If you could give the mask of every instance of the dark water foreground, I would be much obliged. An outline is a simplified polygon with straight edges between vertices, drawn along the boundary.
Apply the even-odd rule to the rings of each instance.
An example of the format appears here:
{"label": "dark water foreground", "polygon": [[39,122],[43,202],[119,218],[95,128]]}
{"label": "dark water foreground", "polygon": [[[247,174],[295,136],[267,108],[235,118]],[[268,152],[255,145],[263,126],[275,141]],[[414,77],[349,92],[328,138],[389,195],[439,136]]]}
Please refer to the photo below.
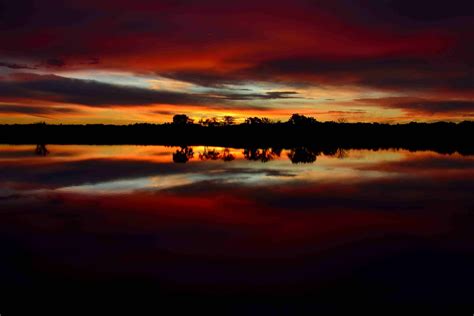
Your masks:
{"label": "dark water foreground", "polygon": [[383,150],[338,150],[331,152],[316,152],[305,147],[240,149],[200,146],[189,147],[41,145],[0,145],[0,272],[1,286],[0,307],[2,315],[16,314],[32,307],[38,313],[82,314],[118,310],[141,315],[145,307],[150,314],[166,313],[166,309],[212,312],[222,314],[332,314],[338,312],[376,312],[383,315],[392,313],[451,314],[457,309],[472,314],[474,287],[474,157],[457,153],[442,154],[431,151]]}

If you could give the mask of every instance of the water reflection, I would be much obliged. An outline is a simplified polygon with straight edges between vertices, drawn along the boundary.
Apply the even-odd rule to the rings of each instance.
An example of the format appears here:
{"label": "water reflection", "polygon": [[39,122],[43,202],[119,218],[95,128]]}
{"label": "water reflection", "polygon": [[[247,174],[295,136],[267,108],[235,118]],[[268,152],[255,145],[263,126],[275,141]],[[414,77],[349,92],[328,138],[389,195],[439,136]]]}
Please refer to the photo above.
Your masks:
{"label": "water reflection", "polygon": [[31,146],[0,146],[0,235],[3,247],[0,271],[3,286],[40,290],[46,280],[58,288],[65,286],[95,288],[91,284],[101,284],[108,290],[151,286],[150,291],[171,291],[166,283],[202,295],[219,292],[222,297],[230,297],[236,292],[263,297],[309,297],[295,304],[311,304],[322,295],[328,304],[356,297],[361,302],[404,303],[417,302],[423,305],[435,302],[452,305],[471,301],[470,289],[473,283],[474,225],[472,193],[474,189],[474,157],[401,150],[345,150],[321,151],[314,148],[301,147],[289,149],[259,148],[240,149],[204,146],[182,147],[144,146],[74,146],[48,145],[47,156],[35,156]]}
{"label": "water reflection", "polygon": [[292,163],[296,164],[301,163],[311,163],[315,162],[317,157],[320,153],[316,153],[311,150],[311,149],[304,147],[300,147],[296,148],[292,148],[288,154],[288,158],[290,159]]}
{"label": "water reflection", "polygon": [[261,149],[255,148],[247,148],[249,149],[244,149],[243,154],[245,158],[246,159],[252,161],[259,161],[264,163],[272,160],[276,158],[276,157],[280,157],[281,150],[276,150],[276,151],[272,148],[265,148]]}
{"label": "water reflection", "polygon": [[45,156],[49,154],[49,153],[48,149],[47,149],[45,144],[37,144],[35,151],[35,154],[39,156]]}
{"label": "water reflection", "polygon": [[192,148],[185,146],[178,149],[176,150],[172,157],[173,157],[173,161],[176,163],[185,163],[187,162],[194,157],[194,152]]}
{"label": "water reflection", "polygon": [[225,148],[222,153],[221,158],[223,161],[228,162],[235,160],[235,157],[231,152],[229,148]]}
{"label": "water reflection", "polygon": [[[350,152],[375,152],[371,150],[349,150],[341,148],[328,148],[322,149],[303,146],[286,149],[276,147],[270,148],[261,148],[253,147],[245,148],[239,154],[239,149],[235,149],[223,147],[198,146],[198,151],[191,146],[181,146],[170,153],[173,162],[178,163],[185,163],[195,158],[195,153],[198,152],[198,159],[202,161],[214,161],[221,160],[227,162],[233,161],[236,159],[243,159],[265,163],[281,158],[282,151],[285,151],[288,158],[293,164],[308,163],[314,163],[320,155],[342,159],[348,158]],[[34,151],[37,156],[48,156],[50,152],[45,144],[37,144]],[[94,147],[95,149],[103,147],[106,148],[128,148],[131,146],[84,146],[66,145],[62,148],[89,148]],[[142,146],[142,148],[172,148],[174,147],[152,146]],[[387,152],[408,152],[405,150],[384,150]],[[159,155],[164,156],[168,154],[162,151]],[[135,152],[138,147],[134,147]]]}

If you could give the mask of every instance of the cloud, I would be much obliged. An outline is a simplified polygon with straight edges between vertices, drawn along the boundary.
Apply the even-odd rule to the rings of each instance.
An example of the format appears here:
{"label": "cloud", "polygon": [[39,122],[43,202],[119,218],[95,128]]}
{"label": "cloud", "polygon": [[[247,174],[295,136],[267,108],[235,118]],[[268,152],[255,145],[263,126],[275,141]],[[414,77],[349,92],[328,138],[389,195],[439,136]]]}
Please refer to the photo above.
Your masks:
{"label": "cloud", "polygon": [[466,70],[467,64],[457,61],[442,62],[435,59],[418,58],[399,56],[401,57],[381,57],[338,59],[332,59],[317,57],[297,57],[286,59],[271,60],[265,61],[246,71],[257,74],[263,79],[268,80],[274,76],[281,80],[298,81],[327,85],[341,84],[362,86],[380,89],[407,90],[420,90],[445,89],[467,91],[474,89],[474,81],[472,75]]}
{"label": "cloud", "polygon": [[251,66],[223,71],[219,69],[204,69],[200,71],[179,71],[161,74],[162,76],[203,86],[212,87],[222,87],[256,81],[273,82],[295,86],[303,85],[310,86],[333,86],[347,85],[363,87],[369,89],[399,91],[453,91],[459,93],[468,93],[474,89],[474,79],[472,75],[472,58],[460,55],[465,53],[457,52],[461,54],[424,56],[405,54],[386,56],[371,55],[363,56],[327,56],[306,52],[299,56],[275,59],[269,57],[255,62]]}
{"label": "cloud", "polygon": [[156,75],[219,90],[212,95],[184,90],[171,92],[110,85],[77,79],[45,78],[30,83],[0,84],[0,91],[12,101],[16,96],[33,100],[66,102],[98,107],[160,104],[201,105],[211,108],[232,107],[234,101],[284,99],[292,97],[304,98],[304,93],[229,93],[229,89],[243,84],[276,83],[281,90],[295,90],[303,86],[326,89],[328,98],[333,98],[332,93],[347,87],[373,92],[392,93],[399,95],[411,95],[416,92],[458,95],[457,99],[467,99],[474,89],[472,73],[474,50],[472,30],[474,26],[470,1],[454,0],[449,5],[407,1],[364,1],[362,6],[359,2],[344,0],[325,1],[279,0],[269,5],[263,2],[244,0],[236,4],[212,0],[204,0],[197,3],[142,1],[79,1],[73,6],[65,7],[60,0],[43,0],[40,11],[34,1],[3,1],[0,13],[0,31],[4,45],[0,51],[0,60],[16,63],[1,62],[0,66],[15,70],[35,68],[39,71],[49,71],[61,75],[73,70],[106,71],[120,71],[140,75]]}
{"label": "cloud", "polygon": [[221,88],[228,85],[234,85],[242,83],[244,79],[239,79],[237,75],[235,74],[216,73],[215,69],[207,69],[199,71],[178,71],[163,73],[156,73],[163,77],[171,79],[190,83],[195,84],[201,86],[208,87]]}
{"label": "cloud", "polygon": [[387,108],[396,108],[404,110],[411,113],[419,113],[433,115],[433,114],[474,113],[474,101],[470,100],[432,100],[420,98],[406,97],[390,97],[386,98],[358,99],[354,100],[354,101],[364,105],[375,106]]}
{"label": "cloud", "polygon": [[80,110],[70,107],[64,107],[60,106],[60,107],[54,106],[56,107],[48,106],[33,106],[10,104],[0,104],[0,113],[5,114],[26,114],[34,116],[39,116],[41,117],[49,115],[54,115],[69,114],[80,113]]}
{"label": "cloud", "polygon": [[260,93],[231,93],[233,94],[225,93],[221,94],[225,99],[234,100],[260,100],[283,99],[289,99],[298,98],[298,93],[294,91],[270,91],[272,92]]}
{"label": "cloud", "polygon": [[0,62],[0,67],[4,67],[12,69],[30,69],[28,70],[36,69],[36,67],[27,65],[25,64],[12,63],[6,62]]}
{"label": "cloud", "polygon": [[[18,97],[23,98],[27,97],[35,100],[59,102],[84,105],[94,107],[125,106],[137,106],[161,104],[182,105],[206,105],[212,108],[259,109],[263,107],[248,105],[242,107],[227,103],[228,101],[239,100],[262,100],[295,98],[297,93],[293,91],[273,91],[262,93],[229,93],[225,91],[210,93],[191,93],[149,89],[131,86],[111,84],[92,80],[75,79],[52,75],[21,74],[10,80],[0,81],[0,97],[5,99]],[[35,110],[26,108],[17,110],[26,112]],[[14,109],[5,107],[4,109]]]}
{"label": "cloud", "polygon": [[166,91],[162,91],[136,87],[110,84],[92,80],[73,79],[54,75],[35,75],[31,74],[18,80],[6,81],[0,81],[0,97],[28,97],[35,100],[56,101],[98,107],[120,105],[126,106],[139,105],[162,104],[182,104],[195,105],[209,103],[212,98],[202,95]]}
{"label": "cloud", "polygon": [[45,61],[45,63],[47,66],[56,67],[62,67],[66,65],[66,61],[64,59],[60,58],[50,58]]}

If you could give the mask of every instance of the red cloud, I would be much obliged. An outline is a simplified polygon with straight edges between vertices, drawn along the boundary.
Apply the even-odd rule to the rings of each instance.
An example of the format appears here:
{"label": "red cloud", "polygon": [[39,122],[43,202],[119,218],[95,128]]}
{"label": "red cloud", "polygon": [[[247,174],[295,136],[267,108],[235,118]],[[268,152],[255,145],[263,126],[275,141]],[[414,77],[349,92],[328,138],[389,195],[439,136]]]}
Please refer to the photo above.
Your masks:
{"label": "red cloud", "polygon": [[44,0],[40,6],[28,1],[15,1],[3,4],[0,27],[0,67],[12,69],[25,68],[38,68],[56,72],[74,69],[117,69],[138,73],[156,74],[209,87],[221,87],[225,84],[260,81],[275,82],[290,85],[349,85],[371,90],[401,93],[420,90],[435,93],[456,94],[465,99],[473,87],[472,67],[474,54],[472,13],[470,1],[454,1],[447,5],[440,6],[432,3],[429,8],[403,0],[395,2],[365,1],[363,6],[352,1],[342,0],[328,2],[288,1],[240,1],[236,3],[209,0],[195,3],[144,1],[96,1],[82,0],[66,6],[59,0]]}

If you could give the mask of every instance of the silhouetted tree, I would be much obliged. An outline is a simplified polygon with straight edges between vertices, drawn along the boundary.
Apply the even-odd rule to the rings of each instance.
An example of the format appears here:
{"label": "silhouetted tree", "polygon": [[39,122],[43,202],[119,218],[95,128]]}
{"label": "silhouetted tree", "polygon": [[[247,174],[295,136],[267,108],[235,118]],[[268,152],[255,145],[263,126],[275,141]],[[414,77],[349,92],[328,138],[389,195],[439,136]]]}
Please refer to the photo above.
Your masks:
{"label": "silhouetted tree", "polygon": [[195,121],[187,116],[188,115],[182,114],[177,114],[173,116],[173,124],[178,125],[182,125],[193,124],[194,122]]}
{"label": "silhouetted tree", "polygon": [[317,154],[308,148],[306,147],[298,147],[291,149],[290,152],[289,151],[288,156],[292,163],[296,164],[301,163],[312,163],[316,161],[317,155]]}
{"label": "silhouetted tree", "polygon": [[49,154],[49,153],[48,149],[47,149],[45,144],[38,144],[36,145],[35,154],[41,156],[45,156]]}
{"label": "silhouetted tree", "polygon": [[289,124],[299,126],[310,125],[316,123],[317,121],[316,119],[312,117],[308,117],[303,115],[297,114],[292,114],[288,122]]}
{"label": "silhouetted tree", "polygon": [[271,120],[267,118],[263,117],[264,118],[254,117],[250,117],[245,119],[245,124],[251,125],[255,125],[270,124],[271,122]]}
{"label": "silhouetted tree", "polygon": [[219,118],[213,117],[211,118],[201,119],[199,120],[199,124],[203,126],[212,127],[220,126],[221,124],[218,119]]}
{"label": "silhouetted tree", "polygon": [[235,118],[231,116],[224,116],[223,119],[223,125],[225,126],[234,125],[235,123]]}
{"label": "silhouetted tree", "polygon": [[176,163],[185,163],[194,157],[194,152],[192,148],[185,146],[175,151],[177,152],[173,153],[173,161]]}

